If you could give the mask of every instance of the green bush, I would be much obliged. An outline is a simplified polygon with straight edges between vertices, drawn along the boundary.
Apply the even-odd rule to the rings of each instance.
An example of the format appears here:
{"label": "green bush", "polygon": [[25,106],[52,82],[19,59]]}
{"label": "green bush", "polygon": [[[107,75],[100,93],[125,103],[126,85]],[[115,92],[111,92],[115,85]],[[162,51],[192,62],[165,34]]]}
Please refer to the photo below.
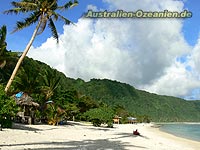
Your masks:
{"label": "green bush", "polygon": [[15,101],[11,98],[5,94],[4,89],[2,85],[0,85],[0,123],[2,128],[11,128],[12,126],[12,120],[13,118],[16,114],[18,110],[18,106],[17,108]]}
{"label": "green bush", "polygon": [[91,109],[84,114],[89,120],[90,121],[94,124],[93,125],[98,127],[102,125],[100,124],[107,124],[108,127],[113,127],[113,122],[114,112],[111,108],[107,107],[99,107],[101,108],[97,108]]}
{"label": "green bush", "polygon": [[4,128],[11,128],[12,126],[12,119],[10,118],[4,117],[6,118],[1,118],[0,121],[1,127]]}
{"label": "green bush", "polygon": [[100,127],[102,122],[101,120],[97,119],[92,119],[91,121],[94,127],[95,126],[96,127]]}

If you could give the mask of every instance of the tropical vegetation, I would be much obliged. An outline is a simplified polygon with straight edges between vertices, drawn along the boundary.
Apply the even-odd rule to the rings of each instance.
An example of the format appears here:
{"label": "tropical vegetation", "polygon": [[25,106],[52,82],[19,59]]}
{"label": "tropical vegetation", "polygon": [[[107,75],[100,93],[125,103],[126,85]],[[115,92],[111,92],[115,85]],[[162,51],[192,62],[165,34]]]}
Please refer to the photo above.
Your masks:
{"label": "tropical vegetation", "polygon": [[7,53],[6,49],[7,43],[6,42],[6,38],[7,30],[6,26],[2,26],[0,29],[0,68],[3,68],[5,66],[6,62],[6,51]]}
{"label": "tropical vegetation", "polygon": [[113,127],[113,118],[115,114],[114,113],[113,109],[108,107],[100,107],[98,108],[90,109],[90,110],[84,113],[84,114],[88,120],[92,122],[93,125],[98,127],[102,125],[100,124],[107,124],[108,127]]}
{"label": "tropical vegetation", "polygon": [[15,116],[18,111],[18,107],[16,105],[15,101],[10,97],[5,94],[7,93],[5,93],[2,85],[0,85],[0,123],[1,127],[5,128],[6,127],[12,127],[12,122]]}
{"label": "tropical vegetation", "polygon": [[[112,118],[116,115],[121,117],[120,123],[128,123],[127,117],[136,117],[138,122],[147,122],[154,121],[158,122],[181,121],[200,121],[200,101],[187,101],[183,99],[169,96],[162,96],[135,89],[134,87],[128,84],[106,79],[93,79],[87,82],[81,79],[73,79],[67,77],[62,73],[41,62],[26,57],[10,89],[9,96],[15,94],[21,91],[28,93],[38,104],[41,104],[36,117],[46,123],[57,124],[61,122],[66,122],[67,120],[84,121],[91,121],[96,127],[102,124],[106,124],[111,127],[112,125]],[[12,61],[2,69],[0,69],[2,75],[3,76],[1,85],[5,86],[6,80],[6,76],[11,73],[10,68],[16,64]],[[46,102],[52,102],[51,105]]]}

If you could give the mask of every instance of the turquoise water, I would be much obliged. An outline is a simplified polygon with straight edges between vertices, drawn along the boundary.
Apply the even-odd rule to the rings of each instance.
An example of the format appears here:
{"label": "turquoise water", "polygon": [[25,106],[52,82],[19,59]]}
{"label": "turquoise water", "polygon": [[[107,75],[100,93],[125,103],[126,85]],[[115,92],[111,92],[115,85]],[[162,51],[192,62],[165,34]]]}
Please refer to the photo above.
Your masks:
{"label": "turquoise water", "polygon": [[177,123],[171,123],[166,124],[161,124],[160,130],[174,135],[177,136],[193,140],[200,142],[200,124],[193,124]]}

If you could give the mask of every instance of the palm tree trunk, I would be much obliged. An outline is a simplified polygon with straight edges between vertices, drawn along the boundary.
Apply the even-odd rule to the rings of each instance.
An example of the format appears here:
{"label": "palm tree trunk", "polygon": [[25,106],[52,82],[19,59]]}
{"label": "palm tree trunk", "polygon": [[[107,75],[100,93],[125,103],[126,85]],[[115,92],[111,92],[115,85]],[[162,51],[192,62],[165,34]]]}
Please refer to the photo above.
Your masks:
{"label": "palm tree trunk", "polygon": [[21,64],[29,50],[36,36],[39,29],[40,25],[42,21],[42,19],[39,20],[41,21],[39,21],[37,26],[36,27],[30,40],[27,46],[26,47],[26,48],[21,56],[18,61],[9,80],[5,88],[5,92],[7,93],[12,83],[12,81],[13,81],[16,74]]}

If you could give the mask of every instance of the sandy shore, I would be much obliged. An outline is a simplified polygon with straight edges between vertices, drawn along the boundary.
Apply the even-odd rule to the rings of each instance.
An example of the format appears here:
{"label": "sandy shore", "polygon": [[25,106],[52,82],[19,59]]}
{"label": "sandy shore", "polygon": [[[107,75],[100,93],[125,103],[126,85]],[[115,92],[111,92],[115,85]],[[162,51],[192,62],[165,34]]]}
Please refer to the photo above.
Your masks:
{"label": "sandy shore", "polygon": [[[160,131],[158,128],[153,128],[151,124],[139,124],[135,125],[131,124],[119,125],[115,124],[113,128],[106,128],[102,127],[98,128],[88,124],[82,123],[70,122],[70,125],[60,126],[38,125],[31,125],[17,126],[18,129],[3,129],[3,131],[0,131],[0,150],[5,150],[9,149],[18,150],[24,149],[28,150],[32,149],[37,150],[140,150],[144,149],[153,150],[200,150],[200,142],[197,142],[180,138]],[[136,129],[143,135],[141,136],[136,136],[132,135],[132,131]]]}

